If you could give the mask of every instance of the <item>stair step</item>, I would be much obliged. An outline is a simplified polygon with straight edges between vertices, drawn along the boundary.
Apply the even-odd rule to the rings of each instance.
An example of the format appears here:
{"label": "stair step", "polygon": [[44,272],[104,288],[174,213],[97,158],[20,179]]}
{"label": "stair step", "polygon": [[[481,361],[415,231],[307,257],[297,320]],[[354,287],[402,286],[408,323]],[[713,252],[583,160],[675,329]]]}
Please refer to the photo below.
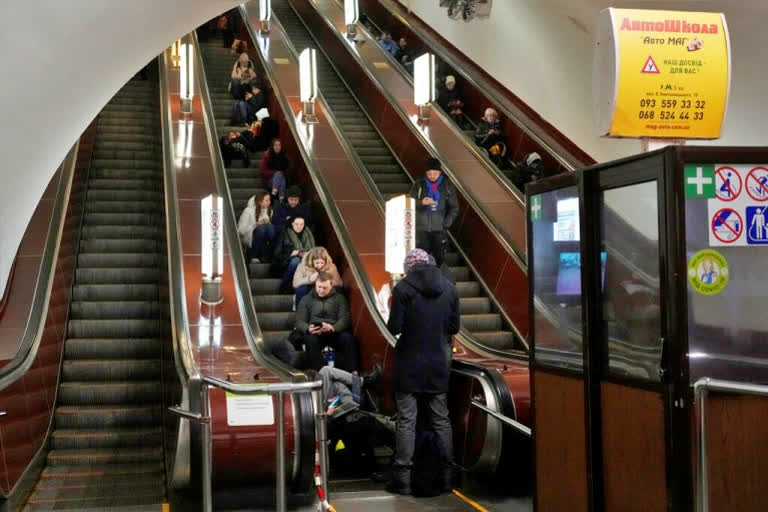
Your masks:
{"label": "stair step", "polygon": [[491,303],[489,298],[485,297],[467,297],[465,298],[460,298],[460,310],[461,314],[486,314],[491,312]]}
{"label": "stair step", "polygon": [[499,331],[477,332],[472,332],[472,336],[476,338],[482,345],[492,348],[502,350],[510,350],[515,348],[515,343],[516,337],[514,333],[509,331]]}
{"label": "stair step", "polygon": [[76,269],[76,284],[154,284],[160,281],[161,271],[157,268],[147,268],[138,267],[134,268],[98,268],[94,269],[84,268],[80,268]]}
{"label": "stair step", "polygon": [[82,381],[100,382],[107,381],[140,381],[160,378],[161,363],[159,359],[85,359],[83,360],[65,360],[62,364],[62,377],[65,382]]}
{"label": "stair step", "polygon": [[82,382],[62,382],[59,387],[59,404],[64,405],[94,405],[127,404],[158,403],[162,400],[161,385],[159,381],[98,382],[90,381]]}
{"label": "stair step", "polygon": [[156,338],[70,338],[65,341],[65,359],[70,360],[105,359],[109,360],[159,358],[162,350],[163,340]]}
{"label": "stair step", "polygon": [[132,253],[118,253],[114,252],[100,253],[91,252],[78,254],[78,268],[88,268],[92,269],[101,268],[137,268],[158,267],[162,265],[165,261],[161,254],[148,252]]}
{"label": "stair step", "polygon": [[[253,299],[255,311],[258,313],[291,311],[293,305],[294,295],[287,294],[285,295],[266,295],[254,295]],[[260,314],[258,319],[261,319]]]}
{"label": "stair step", "polygon": [[154,319],[160,316],[163,311],[159,302],[143,301],[113,301],[109,302],[95,301],[76,301],[71,304],[70,318],[75,319],[97,320],[118,319]]}
{"label": "stair step", "polygon": [[467,315],[461,314],[461,325],[469,331],[473,333],[477,331],[497,331],[502,329],[502,320],[500,314],[469,314]]}
{"label": "stair step", "polygon": [[[125,405],[121,406],[113,405],[87,406],[61,406],[56,408],[55,415],[55,429],[99,429],[122,428],[149,427],[158,425],[162,420],[162,410],[160,404],[155,405]],[[95,460],[91,464],[98,464]],[[63,460],[62,464],[67,465]]]}
{"label": "stair step", "polygon": [[284,312],[263,312],[259,313],[258,318],[259,324],[262,329],[271,331],[278,330],[290,330],[294,328],[295,324],[295,313],[291,311]]}
{"label": "stair step", "polygon": [[160,252],[163,248],[164,243],[157,239],[138,238],[110,239],[100,238],[102,239],[85,240],[81,240],[80,245],[80,253],[96,253],[100,254],[107,253],[153,253]]}

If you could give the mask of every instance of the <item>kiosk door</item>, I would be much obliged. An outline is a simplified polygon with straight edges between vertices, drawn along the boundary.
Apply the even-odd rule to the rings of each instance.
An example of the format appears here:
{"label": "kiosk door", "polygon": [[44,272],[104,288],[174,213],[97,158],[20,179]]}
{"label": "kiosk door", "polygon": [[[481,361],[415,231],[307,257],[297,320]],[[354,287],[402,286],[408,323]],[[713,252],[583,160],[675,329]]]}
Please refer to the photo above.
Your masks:
{"label": "kiosk door", "polygon": [[629,170],[624,166],[593,173],[585,172],[585,205],[587,221],[596,220],[584,249],[591,263],[585,268],[585,281],[589,281],[587,303],[591,303],[588,325],[589,393],[593,471],[597,472],[593,498],[595,509],[611,512],[662,512],[669,510],[670,500],[668,489],[670,451],[667,442],[671,391],[665,377],[665,299],[661,272],[666,226],[659,205],[663,205],[663,165]]}

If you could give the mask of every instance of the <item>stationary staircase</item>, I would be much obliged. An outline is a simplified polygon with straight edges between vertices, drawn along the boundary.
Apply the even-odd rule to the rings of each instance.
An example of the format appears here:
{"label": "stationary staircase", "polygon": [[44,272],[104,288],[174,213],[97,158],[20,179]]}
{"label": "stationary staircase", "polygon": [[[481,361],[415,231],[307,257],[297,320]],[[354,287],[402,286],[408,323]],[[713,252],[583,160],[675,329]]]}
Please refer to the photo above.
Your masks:
{"label": "stationary staircase", "polygon": [[163,339],[170,336],[167,294],[162,291],[166,276],[163,177],[157,82],[133,79],[123,87],[100,113],[87,189],[86,203],[64,352],[51,443],[44,470],[25,507],[25,511],[85,510],[158,511],[166,500],[162,421],[161,356]]}

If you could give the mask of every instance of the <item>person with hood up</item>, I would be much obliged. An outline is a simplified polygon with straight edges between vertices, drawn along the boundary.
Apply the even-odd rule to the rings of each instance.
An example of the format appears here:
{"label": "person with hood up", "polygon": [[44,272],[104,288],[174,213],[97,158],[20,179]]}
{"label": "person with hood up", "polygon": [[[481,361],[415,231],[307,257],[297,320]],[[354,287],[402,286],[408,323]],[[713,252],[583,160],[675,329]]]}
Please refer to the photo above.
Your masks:
{"label": "person with hood up", "polygon": [[336,266],[327,250],[323,247],[318,246],[313,248],[303,257],[301,262],[297,268],[293,278],[293,286],[295,290],[295,303],[299,304],[304,296],[308,294],[314,286],[319,274],[323,272],[331,276],[331,284],[333,288],[342,287],[342,280]]}
{"label": "person with hood up", "polygon": [[230,89],[231,96],[236,100],[243,100],[245,91],[250,89],[249,85],[256,77],[255,67],[247,53],[242,53],[234,64],[231,74]]}
{"label": "person with hood up", "polygon": [[292,284],[294,274],[302,259],[316,244],[312,232],[305,224],[305,219],[297,214],[282,231],[275,246],[273,261],[273,269],[278,275],[283,274],[280,289],[281,293],[288,293],[293,291]]}
{"label": "person with hood up", "polygon": [[322,350],[327,346],[333,347],[336,355],[335,367],[350,372],[357,372],[359,368],[359,348],[356,341],[349,330],[351,325],[349,305],[345,296],[334,289],[331,283],[332,279],[328,273],[320,272],[316,280],[314,289],[301,300],[297,307],[295,329],[299,333],[303,334],[302,342],[306,348],[309,368],[319,371],[326,363]]}
{"label": "person with hood up", "polygon": [[396,448],[394,457],[392,479],[386,488],[392,493],[411,494],[411,470],[415,444],[417,416],[428,415],[430,427],[439,438],[443,460],[443,490],[449,490],[452,482],[452,432],[448,412],[447,395],[452,354],[451,337],[459,331],[460,323],[458,294],[455,287],[429,259],[429,255],[420,248],[408,252],[405,263],[406,276],[394,287],[387,329],[395,336],[400,335],[395,348],[393,382],[398,415],[396,427]]}
{"label": "person with hood up", "polygon": [[437,100],[438,104],[453,120],[458,126],[463,126],[464,121],[463,116],[463,104],[461,92],[456,87],[456,80],[454,76],[448,75],[445,80],[445,85],[439,92]]}
{"label": "person with hood up", "polygon": [[276,237],[276,230],[271,221],[273,213],[271,205],[271,196],[266,192],[260,192],[249,199],[246,207],[239,218],[238,231],[243,245],[248,248],[248,259],[255,259],[259,262],[271,260],[272,245]]}
{"label": "person with hood up", "polygon": [[524,191],[525,184],[536,181],[543,176],[543,171],[542,160],[539,154],[535,152],[532,152],[525,157],[517,166],[517,173],[513,177],[513,182],[519,190]]}
{"label": "person with hood up", "polygon": [[263,181],[271,190],[272,195],[276,197],[280,201],[284,200],[286,193],[286,177],[290,164],[288,157],[282,147],[282,143],[280,139],[276,138],[271,141],[269,148],[264,154],[260,164],[260,173]]}
{"label": "person with hood up", "polygon": [[273,222],[278,229],[282,229],[294,216],[303,216],[308,225],[312,226],[311,212],[310,205],[306,203],[301,204],[302,189],[295,185],[287,188],[286,193],[286,201],[279,203],[275,210]]}
{"label": "person with hood up", "polygon": [[410,190],[410,196],[416,199],[416,245],[430,254],[435,258],[437,266],[442,266],[445,258],[447,239],[445,232],[452,224],[459,215],[459,205],[455,188],[444,176],[439,160],[430,157],[427,162],[427,169],[424,179],[415,181]]}

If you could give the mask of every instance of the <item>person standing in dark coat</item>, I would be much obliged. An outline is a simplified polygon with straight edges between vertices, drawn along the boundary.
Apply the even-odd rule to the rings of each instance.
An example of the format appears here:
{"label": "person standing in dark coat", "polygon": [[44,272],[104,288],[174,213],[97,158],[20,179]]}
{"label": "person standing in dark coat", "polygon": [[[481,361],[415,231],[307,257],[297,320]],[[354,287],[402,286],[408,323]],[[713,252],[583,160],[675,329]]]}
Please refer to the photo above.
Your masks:
{"label": "person standing in dark coat", "polygon": [[391,313],[386,327],[394,335],[400,335],[396,346],[393,382],[398,413],[396,429],[396,448],[393,464],[393,476],[387,488],[391,493],[410,494],[411,467],[415,446],[416,424],[417,415],[428,415],[430,428],[438,435],[443,449],[444,490],[450,490],[452,470],[452,432],[448,414],[447,395],[452,354],[451,337],[459,331],[460,322],[458,294],[454,285],[448,281],[440,270],[430,263],[428,254],[420,249],[413,249],[407,256],[405,265],[406,277],[396,285],[393,291]]}
{"label": "person standing in dark coat", "polygon": [[459,205],[455,188],[443,174],[439,160],[430,157],[427,162],[427,171],[424,179],[415,181],[410,190],[410,196],[416,199],[416,246],[426,251],[434,257],[438,267],[443,266],[447,245],[447,237],[445,232],[453,224],[459,213]]}

